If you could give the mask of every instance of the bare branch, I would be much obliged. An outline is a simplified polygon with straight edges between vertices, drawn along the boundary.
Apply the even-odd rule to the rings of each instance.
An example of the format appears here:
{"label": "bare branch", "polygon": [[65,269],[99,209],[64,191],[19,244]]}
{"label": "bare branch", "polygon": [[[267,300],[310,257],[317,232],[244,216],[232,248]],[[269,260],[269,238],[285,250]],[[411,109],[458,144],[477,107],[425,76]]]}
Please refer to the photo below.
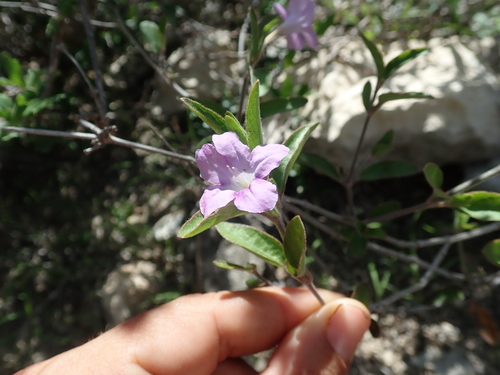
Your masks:
{"label": "bare branch", "polygon": [[139,52],[150,66],[152,67],[163,80],[166,84],[170,86],[181,96],[189,97],[191,95],[168,76],[167,72],[162,68],[155,62],[153,60],[136,39],[129,30],[121,18],[118,12],[115,9],[115,14],[118,21],[118,25],[120,29]]}
{"label": "bare branch", "polygon": [[451,189],[446,192],[446,194],[453,195],[459,194],[463,193],[480,184],[499,175],[500,175],[500,165],[499,165],[469,180],[462,183]]}
{"label": "bare branch", "polygon": [[[2,127],[0,130],[5,131],[13,131],[28,134],[59,137],[81,139],[90,140],[99,145],[99,141],[103,145],[108,144],[112,144],[124,147],[141,150],[166,156],[175,159],[188,162],[193,164],[197,162],[194,157],[160,149],[155,147],[149,146],[142,144],[125,140],[115,136],[111,135],[103,129],[101,133],[96,135],[92,134],[76,132],[68,132],[16,127]],[[107,137],[100,137],[104,133]]]}
{"label": "bare branch", "polygon": [[425,273],[416,284],[395,293],[389,297],[377,303],[370,307],[370,311],[378,311],[384,307],[391,304],[404,297],[408,295],[416,292],[426,287],[429,282],[431,277],[437,270],[439,265],[443,260],[447,253],[450,247],[451,243],[445,243],[442,247],[438,253],[430,266]]}
{"label": "bare branch", "polygon": [[322,208],[318,206],[304,200],[297,199],[289,196],[284,196],[284,203],[291,203],[302,207],[324,216],[337,222],[345,225],[352,226],[356,223],[349,218],[343,216],[332,212]]}

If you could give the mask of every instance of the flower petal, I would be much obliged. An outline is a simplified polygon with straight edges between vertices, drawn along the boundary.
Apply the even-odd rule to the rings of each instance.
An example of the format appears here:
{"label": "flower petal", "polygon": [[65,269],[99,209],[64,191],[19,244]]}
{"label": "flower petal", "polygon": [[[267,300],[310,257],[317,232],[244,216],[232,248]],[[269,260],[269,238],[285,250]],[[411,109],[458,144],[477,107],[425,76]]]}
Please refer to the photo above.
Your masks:
{"label": "flower petal", "polygon": [[314,1],[306,1],[306,2],[301,10],[302,16],[302,21],[308,25],[311,26],[314,20],[315,14],[315,5]]}
{"label": "flower petal", "polygon": [[289,152],[289,148],[283,145],[277,144],[268,144],[270,145],[259,146],[255,147],[251,154],[250,161],[251,167],[254,172],[256,178],[263,178],[268,176],[272,170],[278,167],[283,159],[287,156]]}
{"label": "flower petal", "polygon": [[318,42],[318,38],[316,33],[313,28],[309,26],[310,27],[305,28],[301,35],[303,39],[306,43],[311,49],[316,49],[316,47]]}
{"label": "flower petal", "polygon": [[263,213],[271,210],[275,207],[278,200],[278,195],[276,186],[270,182],[262,179],[254,179],[248,189],[244,189],[236,193],[234,201],[235,206],[240,210],[252,213]]}
{"label": "flower petal", "polygon": [[224,156],[226,160],[226,164],[234,169],[241,171],[248,171],[250,167],[249,163],[250,155],[250,148],[241,142],[238,136],[233,132],[226,132],[219,135],[213,135],[212,139],[217,152]]}
{"label": "flower petal", "polygon": [[287,48],[291,50],[302,50],[304,46],[304,42],[298,33],[292,33],[287,35]]}
{"label": "flower petal", "polygon": [[204,217],[209,215],[218,209],[225,206],[235,198],[236,193],[232,190],[221,190],[219,186],[209,186],[204,192],[200,200],[200,210]]}
{"label": "flower petal", "polygon": [[278,3],[274,3],[273,6],[274,9],[277,14],[285,21],[287,18],[287,12],[285,8],[280,4]]}
{"label": "flower petal", "polygon": [[205,180],[214,185],[226,185],[230,183],[233,175],[227,166],[227,161],[216,149],[212,144],[206,144],[195,152],[195,156],[197,164],[200,170],[200,176]]}
{"label": "flower petal", "polygon": [[[306,7],[309,6],[309,1],[299,0],[290,0],[290,1],[287,8],[288,13],[291,15],[293,14],[296,18],[297,17],[304,13]],[[314,1],[313,3],[313,8],[314,6]]]}

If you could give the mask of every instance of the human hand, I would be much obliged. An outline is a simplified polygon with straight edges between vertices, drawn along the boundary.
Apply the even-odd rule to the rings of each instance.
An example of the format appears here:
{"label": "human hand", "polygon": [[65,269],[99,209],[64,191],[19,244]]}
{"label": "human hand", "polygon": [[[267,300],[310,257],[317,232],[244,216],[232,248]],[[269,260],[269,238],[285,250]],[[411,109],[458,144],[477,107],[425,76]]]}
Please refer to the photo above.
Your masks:
{"label": "human hand", "polygon": [[239,357],[262,351],[278,345],[263,375],[327,374],[332,375],[346,375],[358,343],[370,324],[369,311],[359,302],[328,291],[319,292],[327,303],[321,309],[318,302],[308,290],[300,288],[282,288],[268,287],[239,292],[222,292],[184,296],[129,320],[81,346],[20,371],[14,375],[101,375],[211,375],[248,375],[257,373]]}

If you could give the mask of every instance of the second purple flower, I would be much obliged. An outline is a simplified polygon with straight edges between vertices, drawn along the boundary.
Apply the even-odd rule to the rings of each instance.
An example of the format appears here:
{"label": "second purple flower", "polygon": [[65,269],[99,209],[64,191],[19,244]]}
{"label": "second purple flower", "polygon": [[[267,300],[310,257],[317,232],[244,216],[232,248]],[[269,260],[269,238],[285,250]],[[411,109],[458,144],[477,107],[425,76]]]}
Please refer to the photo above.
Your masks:
{"label": "second purple flower", "polygon": [[274,9],[282,19],[283,23],[279,26],[278,31],[280,34],[287,37],[288,48],[294,50],[302,50],[307,44],[310,48],[315,49],[318,42],[318,38],[316,33],[312,26],[314,20],[315,10],[315,5],[314,0],[290,0],[287,10],[279,3],[273,3]]}

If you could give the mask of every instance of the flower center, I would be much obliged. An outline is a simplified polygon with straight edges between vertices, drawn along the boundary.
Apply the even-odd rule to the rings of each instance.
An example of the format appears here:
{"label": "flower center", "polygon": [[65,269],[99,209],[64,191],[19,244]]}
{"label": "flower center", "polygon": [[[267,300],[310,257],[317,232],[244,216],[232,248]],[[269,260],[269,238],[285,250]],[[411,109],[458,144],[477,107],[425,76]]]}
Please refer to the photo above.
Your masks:
{"label": "flower center", "polygon": [[228,165],[226,166],[233,176],[232,181],[232,189],[236,191],[241,191],[239,190],[247,189],[255,177],[254,173],[248,172],[244,171],[246,170],[241,171],[236,168]]}

